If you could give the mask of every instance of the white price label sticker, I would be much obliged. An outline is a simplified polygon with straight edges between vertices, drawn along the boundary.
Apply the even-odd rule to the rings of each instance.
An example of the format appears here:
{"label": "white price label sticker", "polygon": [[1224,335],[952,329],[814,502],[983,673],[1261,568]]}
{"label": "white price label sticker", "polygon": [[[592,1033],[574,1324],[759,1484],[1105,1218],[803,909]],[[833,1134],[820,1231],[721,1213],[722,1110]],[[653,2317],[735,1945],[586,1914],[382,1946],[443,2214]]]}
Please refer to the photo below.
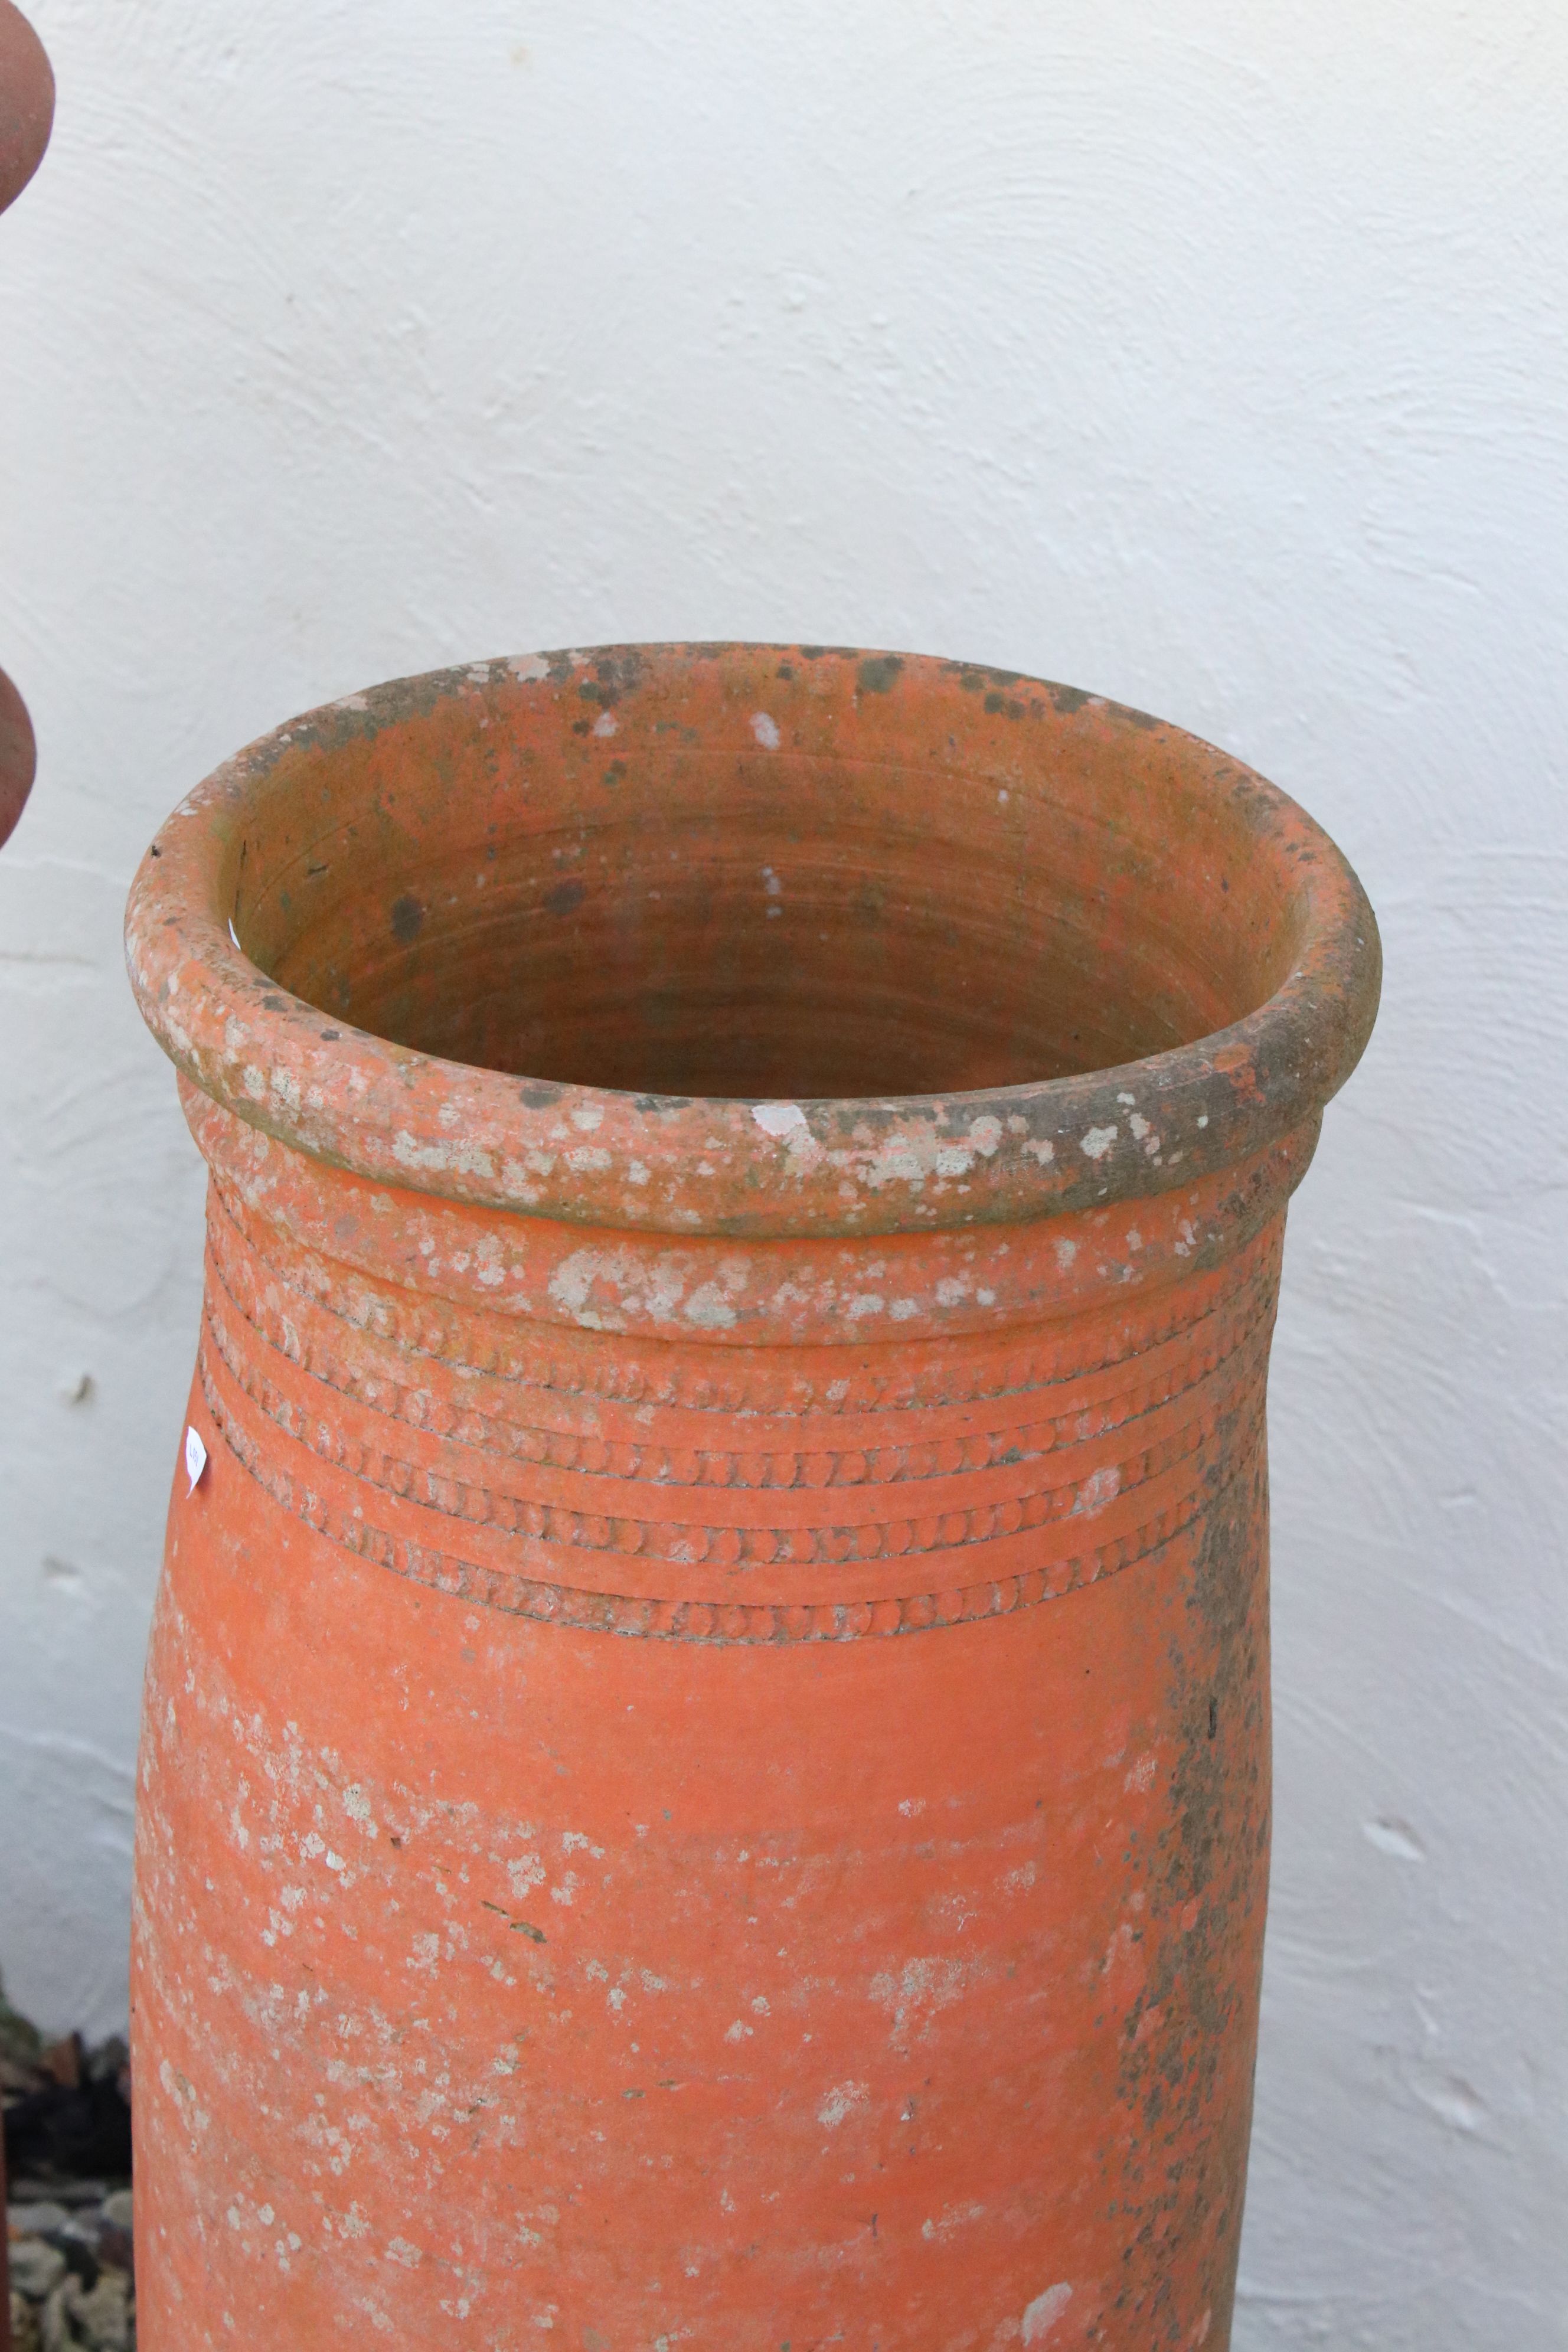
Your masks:
{"label": "white price label sticker", "polygon": [[200,1482],[206,1467],[208,1459],[207,1452],[201,1437],[194,1426],[188,1426],[185,1434],[184,1454],[185,1467],[189,1481],[188,1494],[193,1495]]}

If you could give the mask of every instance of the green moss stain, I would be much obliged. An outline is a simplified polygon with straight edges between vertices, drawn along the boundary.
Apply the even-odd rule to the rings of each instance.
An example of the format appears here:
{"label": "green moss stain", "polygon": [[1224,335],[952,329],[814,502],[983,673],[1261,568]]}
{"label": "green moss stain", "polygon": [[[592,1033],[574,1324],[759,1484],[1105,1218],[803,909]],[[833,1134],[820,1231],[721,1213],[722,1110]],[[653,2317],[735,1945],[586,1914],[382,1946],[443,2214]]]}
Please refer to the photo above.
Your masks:
{"label": "green moss stain", "polygon": [[890,693],[904,667],[903,660],[896,655],[869,656],[859,663],[858,674],[861,692],[882,694]]}

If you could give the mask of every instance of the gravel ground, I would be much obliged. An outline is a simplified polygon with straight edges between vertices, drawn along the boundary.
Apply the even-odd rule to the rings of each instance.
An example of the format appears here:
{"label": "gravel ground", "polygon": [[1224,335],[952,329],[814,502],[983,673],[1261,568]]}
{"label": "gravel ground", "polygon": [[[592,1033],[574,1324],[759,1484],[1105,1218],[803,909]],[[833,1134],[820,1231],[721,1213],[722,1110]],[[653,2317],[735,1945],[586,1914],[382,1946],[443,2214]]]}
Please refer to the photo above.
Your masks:
{"label": "gravel ground", "polygon": [[135,2339],[131,2190],[99,2183],[44,2184],[22,2180],[10,2184],[7,2225],[13,2352],[132,2352]]}
{"label": "gravel ground", "polygon": [[130,2079],[126,2046],[117,2039],[89,2050],[76,2033],[49,2042],[7,2003],[0,1987],[0,2103],[4,2109],[12,2352],[132,2352],[135,2337],[130,2163]]}

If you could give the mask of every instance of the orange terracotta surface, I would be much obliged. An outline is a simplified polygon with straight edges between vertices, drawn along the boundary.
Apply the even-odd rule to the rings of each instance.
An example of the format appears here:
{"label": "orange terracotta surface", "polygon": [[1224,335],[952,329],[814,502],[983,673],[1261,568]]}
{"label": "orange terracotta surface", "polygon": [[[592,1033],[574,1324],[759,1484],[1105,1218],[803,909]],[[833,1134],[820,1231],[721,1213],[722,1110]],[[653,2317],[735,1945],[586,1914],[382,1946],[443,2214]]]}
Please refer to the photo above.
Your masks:
{"label": "orange terracotta surface", "polygon": [[206,1305],[190,1415],[207,1464],[176,1482],[149,1668],[139,1804],[134,2003],[140,2322],[150,2352],[258,2340],[777,2352],[835,2343],[900,2352],[1227,2344],[1246,2166],[1269,1837],[1265,1385],[1286,1202],[1376,1008],[1377,932],[1353,875],[1294,805],[1210,747],[1089,696],[955,664],[814,648],[689,646],[537,656],[393,685],[301,719],[217,772],[162,831],[132,897],[130,965],[212,1172]]}

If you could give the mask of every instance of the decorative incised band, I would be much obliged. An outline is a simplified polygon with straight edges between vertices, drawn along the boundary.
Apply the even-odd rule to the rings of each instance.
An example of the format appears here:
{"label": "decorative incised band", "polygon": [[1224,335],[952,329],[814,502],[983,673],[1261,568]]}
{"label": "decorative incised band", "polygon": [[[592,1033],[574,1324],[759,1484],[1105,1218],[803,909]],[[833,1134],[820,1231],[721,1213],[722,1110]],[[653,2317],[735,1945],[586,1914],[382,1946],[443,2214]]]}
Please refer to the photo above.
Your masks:
{"label": "decorative incised band", "polygon": [[355,1511],[337,1509],[319,1490],[295,1481],[273,1444],[263,1444],[246,1430],[223,1392],[222,1379],[204,1349],[198,1362],[201,1388],[215,1427],[238,1463],[276,1503],[356,1557],[467,1602],[552,1624],[633,1637],[747,1645],[845,1641],[932,1630],[992,1618],[1056,1599],[1122,1571],[1163,1549],[1219,1499],[1254,1464],[1264,1433],[1262,1389],[1230,1434],[1224,1472],[1189,1490],[1177,1508],[1158,1514],[1127,1536],[1018,1573],[935,1591],[847,1601],[763,1602],[631,1596],[583,1590],[489,1567],[381,1528]]}
{"label": "decorative incised band", "polygon": [[888,1346],[721,1353],[699,1344],[567,1335],[551,1324],[525,1325],[421,1297],[336,1264],[247,1214],[215,1178],[208,1202],[208,1246],[237,1309],[303,1368],[338,1386],[300,1339],[299,1318],[280,1301],[298,1298],[309,1315],[330,1318],[342,1335],[331,1355],[379,1346],[387,1351],[382,1378],[416,1394],[426,1394],[422,1366],[522,1388],[542,1402],[658,1408],[687,1414],[797,1421],[995,1404],[1037,1391],[1061,1391],[1089,1375],[1146,1360],[1177,1341],[1213,1369],[1229,1350],[1233,1323],[1247,1332],[1274,1314],[1282,1218],[1250,1238],[1224,1269],[1163,1289],[1121,1327],[1107,1314],[983,1340],[967,1338],[914,1350]]}
{"label": "decorative incised band", "polygon": [[[437,1588],[543,1621],[670,1638],[755,1642],[840,1639],[970,1621],[1054,1598],[1146,1559],[1197,1518],[1258,1444],[1277,1286],[1278,1222],[1228,1260],[1113,1310],[935,1342],[727,1352],[719,1394],[763,1393],[773,1412],[691,1400],[714,1375],[711,1349],[505,1318],[505,1371],[494,1370],[485,1310],[423,1298],[308,1249],[214,1187],[200,1381],[218,1433],[273,1499],[345,1549]],[[826,1360],[842,1370],[816,1411],[802,1404],[821,1384]],[[889,1594],[891,1579],[934,1588]]]}
{"label": "decorative incised band", "polygon": [[495,1488],[479,1480],[421,1465],[357,1440],[338,1423],[306,1414],[246,1356],[208,1303],[206,1332],[238,1389],[279,1428],[314,1456],[365,1486],[444,1516],[567,1549],[727,1570],[884,1560],[951,1551],[1046,1528],[1077,1516],[1101,1497],[1121,1501],[1205,1451],[1236,1411],[1232,1383],[1164,1440],[1119,1460],[1110,1476],[1096,1463],[1053,1486],[904,1518],[785,1526],[662,1520],[620,1513],[593,1512]]}
{"label": "decorative incised band", "polygon": [[[216,1244],[209,1257],[209,1318],[216,1342],[241,1386],[297,1436],[298,1405],[265,1391],[266,1375],[246,1352],[245,1330],[304,1374],[364,1412],[402,1423],[425,1436],[475,1450],[499,1462],[619,1483],[782,1494],[907,1484],[1023,1466],[1083,1440],[1085,1405],[1048,1417],[917,1441],[784,1446],[762,1442],[746,1449],[622,1439],[498,1416],[468,1401],[453,1402],[378,1369],[362,1371],[310,1325],[322,1317],[317,1302],[300,1302],[291,1317],[259,1293],[242,1257]],[[1213,1381],[1225,1367],[1244,1380],[1267,1350],[1274,1303],[1273,1284],[1257,1278],[1193,1334],[1179,1363],[1166,1379],[1146,1379],[1092,1402],[1093,1434],[1108,1436],[1173,1405]],[[405,1465],[395,1465],[381,1482],[405,1493]]]}

